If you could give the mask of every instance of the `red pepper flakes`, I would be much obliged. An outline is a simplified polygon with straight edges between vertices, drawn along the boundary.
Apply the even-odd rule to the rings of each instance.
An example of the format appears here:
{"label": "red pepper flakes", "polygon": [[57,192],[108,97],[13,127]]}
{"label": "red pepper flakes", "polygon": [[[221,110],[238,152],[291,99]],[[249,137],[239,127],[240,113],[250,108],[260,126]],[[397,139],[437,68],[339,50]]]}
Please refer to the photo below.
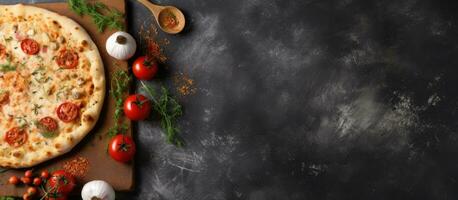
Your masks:
{"label": "red pepper flakes", "polygon": [[63,165],[63,169],[67,172],[72,175],[77,179],[80,180],[84,178],[87,173],[89,169],[89,163],[88,159],[80,156],[77,157],[65,162]]}
{"label": "red pepper flakes", "polygon": [[167,59],[167,58],[163,52],[163,50],[162,46],[163,46],[169,45],[170,41],[166,39],[159,40],[157,39],[158,35],[158,30],[154,23],[150,23],[145,29],[145,24],[143,24],[140,28],[140,33],[139,31],[140,39],[140,46],[142,46],[144,50],[145,56],[146,56],[150,59],[155,59],[156,61],[160,63],[165,63]]}
{"label": "red pepper flakes", "polygon": [[179,95],[181,96],[185,96],[193,94],[196,92],[196,88],[194,85],[194,80],[192,79],[188,76],[182,73],[179,73],[173,77],[174,84],[176,85],[176,89]]}
{"label": "red pepper flakes", "polygon": [[160,63],[165,63],[167,59],[167,57],[163,54],[163,50],[158,43],[152,39],[148,39],[147,42],[147,44],[146,57],[150,59],[154,59],[158,61]]}

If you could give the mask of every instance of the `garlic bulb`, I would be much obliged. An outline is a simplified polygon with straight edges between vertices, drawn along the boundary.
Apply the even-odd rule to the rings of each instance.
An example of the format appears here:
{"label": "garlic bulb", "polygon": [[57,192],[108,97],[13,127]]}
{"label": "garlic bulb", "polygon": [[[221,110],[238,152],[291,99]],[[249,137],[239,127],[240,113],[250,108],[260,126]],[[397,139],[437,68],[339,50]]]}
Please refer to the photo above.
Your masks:
{"label": "garlic bulb", "polygon": [[109,55],[119,60],[126,60],[133,56],[135,53],[137,45],[133,37],[129,34],[125,32],[119,31],[110,36],[107,40],[106,45],[106,49]]}
{"label": "garlic bulb", "polygon": [[115,192],[111,186],[106,182],[101,180],[95,180],[89,182],[84,185],[81,194],[83,200],[115,200]]}

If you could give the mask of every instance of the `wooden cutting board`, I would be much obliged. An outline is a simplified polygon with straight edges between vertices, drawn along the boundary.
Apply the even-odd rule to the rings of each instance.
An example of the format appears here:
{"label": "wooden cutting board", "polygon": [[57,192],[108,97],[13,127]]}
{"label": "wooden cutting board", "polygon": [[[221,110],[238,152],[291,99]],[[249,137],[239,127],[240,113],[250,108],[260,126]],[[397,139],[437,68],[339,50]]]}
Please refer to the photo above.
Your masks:
{"label": "wooden cutting board", "polygon": [[[114,125],[113,115],[114,115],[115,102],[108,94],[112,72],[117,69],[122,69],[127,70],[128,62],[121,61],[117,61],[109,56],[105,49],[105,41],[114,31],[107,29],[104,33],[99,33],[96,26],[92,22],[90,17],[86,16],[82,17],[69,10],[66,1],[59,3],[54,3],[34,4],[34,6],[41,7],[69,17],[77,22],[84,27],[98,47],[102,57],[104,64],[107,81],[107,92],[103,109],[96,126],[77,146],[68,153],[64,155],[46,162],[31,169],[38,172],[44,169],[61,169],[64,163],[79,157],[82,157],[88,160],[89,166],[85,177],[77,180],[80,187],[85,183],[92,180],[104,180],[111,184],[116,191],[129,191],[133,189],[134,180],[133,167],[133,163],[127,164],[119,163],[111,159],[106,150],[109,139],[106,135],[108,129]],[[23,176],[24,170],[10,170],[0,174],[0,196],[22,196],[26,188],[22,186],[14,186],[7,183],[8,179],[11,175],[15,175],[19,177]],[[124,0],[99,0],[99,1],[124,13],[125,11],[125,4]],[[131,129],[129,129],[127,134],[131,134]],[[126,121],[131,128],[130,121]]]}

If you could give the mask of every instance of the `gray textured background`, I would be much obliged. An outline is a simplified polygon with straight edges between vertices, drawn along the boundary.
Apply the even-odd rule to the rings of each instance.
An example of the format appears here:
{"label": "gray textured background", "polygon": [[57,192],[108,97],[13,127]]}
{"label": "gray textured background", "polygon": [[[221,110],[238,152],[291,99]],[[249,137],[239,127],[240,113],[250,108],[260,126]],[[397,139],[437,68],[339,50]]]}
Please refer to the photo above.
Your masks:
{"label": "gray textured background", "polygon": [[[172,74],[183,72],[195,80],[197,91],[194,95],[181,98],[186,113],[179,123],[187,146],[180,149],[164,143],[164,137],[155,119],[139,123],[136,139],[138,143],[137,192],[122,195],[122,199],[203,200],[246,199],[250,200],[343,199],[458,199],[458,153],[457,128],[458,94],[455,88],[458,84],[458,47],[458,2],[450,0],[415,0],[393,1],[359,0],[247,0],[241,1],[223,0],[154,1],[174,5],[185,10],[189,25],[185,34],[177,36],[161,35],[172,42],[166,49],[170,60],[168,66]],[[133,1],[128,1],[130,32],[137,33],[141,24],[149,24],[152,19],[144,8]]]}

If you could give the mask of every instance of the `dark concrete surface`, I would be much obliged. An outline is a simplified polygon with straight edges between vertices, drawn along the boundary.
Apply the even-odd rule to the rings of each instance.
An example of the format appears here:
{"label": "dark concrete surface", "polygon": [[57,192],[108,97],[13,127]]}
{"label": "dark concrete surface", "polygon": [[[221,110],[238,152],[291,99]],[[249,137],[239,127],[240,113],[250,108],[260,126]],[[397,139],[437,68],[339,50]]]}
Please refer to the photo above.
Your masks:
{"label": "dark concrete surface", "polygon": [[[180,98],[186,112],[179,122],[182,130],[181,134],[187,145],[181,149],[165,143],[163,134],[155,119],[139,123],[136,138],[138,145],[137,168],[137,187],[136,192],[118,195],[119,199],[208,200],[243,199],[252,200],[391,199],[413,200],[428,199],[440,200],[458,199],[458,119],[458,78],[458,2],[450,0],[409,0],[399,1],[361,0],[248,0],[242,1],[222,0],[162,0],[155,3],[175,5],[185,11],[189,25],[185,33],[177,36],[160,35],[172,42],[166,48],[170,74],[185,73],[195,80],[196,94]],[[128,1],[130,31],[136,35],[141,24],[150,24],[152,19],[147,10],[134,1]],[[172,83],[169,77],[165,82]]]}

